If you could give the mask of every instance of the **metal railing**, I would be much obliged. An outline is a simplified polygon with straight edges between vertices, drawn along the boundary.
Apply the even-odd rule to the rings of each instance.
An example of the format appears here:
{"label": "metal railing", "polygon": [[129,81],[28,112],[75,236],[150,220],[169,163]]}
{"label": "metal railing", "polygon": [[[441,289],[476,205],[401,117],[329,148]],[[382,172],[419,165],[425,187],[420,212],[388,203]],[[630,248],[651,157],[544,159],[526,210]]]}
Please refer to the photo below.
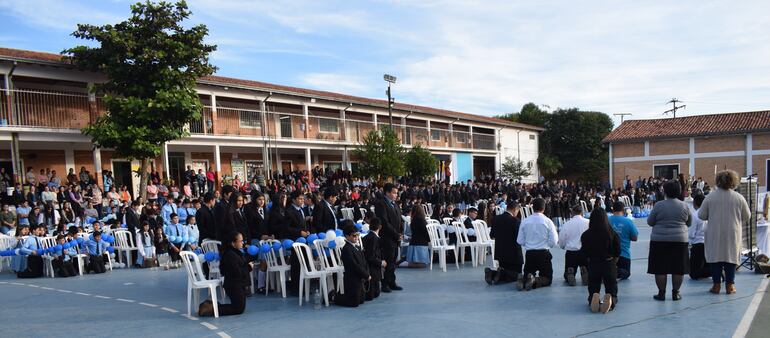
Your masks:
{"label": "metal railing", "polygon": [[17,89],[15,90],[0,90],[0,126],[16,126],[31,127],[77,129],[85,127],[98,115],[107,113],[100,98],[90,102],[88,94],[82,93],[46,91],[36,90]]}
{"label": "metal railing", "polygon": [[473,133],[473,143],[474,149],[493,150],[497,149],[495,142],[495,135],[481,134]]}

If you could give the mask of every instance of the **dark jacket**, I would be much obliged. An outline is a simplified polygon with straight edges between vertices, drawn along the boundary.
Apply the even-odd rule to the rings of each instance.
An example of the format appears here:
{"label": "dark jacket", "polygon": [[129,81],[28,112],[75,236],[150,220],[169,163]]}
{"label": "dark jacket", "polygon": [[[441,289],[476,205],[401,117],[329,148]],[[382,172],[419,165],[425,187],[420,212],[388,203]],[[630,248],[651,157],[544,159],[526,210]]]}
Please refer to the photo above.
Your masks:
{"label": "dark jacket", "polygon": [[140,217],[133,209],[129,209],[125,215],[125,217],[126,225],[131,234],[135,234],[137,229],[141,229],[140,224]]}
{"label": "dark jacket", "polygon": [[367,235],[363,237],[362,242],[364,249],[364,254],[367,264],[369,273],[372,277],[372,281],[380,281],[382,278],[382,253],[379,242],[379,237],[371,230]]}
{"label": "dark jacket", "polygon": [[515,271],[521,272],[521,267],[524,262],[521,246],[517,242],[517,238],[520,224],[520,220],[505,211],[503,214],[495,216],[492,221],[490,235],[495,241],[495,257],[503,268]]}
{"label": "dark jacket", "polygon": [[244,208],[247,224],[249,231],[250,235],[249,235],[252,240],[255,239],[259,240],[262,235],[269,235],[270,233],[267,220],[269,216],[267,208],[263,208],[264,218],[259,212],[259,206],[255,203],[248,203]]}
{"label": "dark jacket", "polygon": [[204,204],[201,208],[197,210],[196,215],[196,220],[199,231],[199,242],[201,242],[205,239],[216,239],[216,230],[213,212],[209,207]]}
{"label": "dark jacket", "polygon": [[609,231],[599,231],[588,229],[581,236],[581,252],[590,260],[594,260],[601,261],[619,257],[620,253],[620,241],[616,232],[611,230]]}
{"label": "dark jacket", "polygon": [[220,264],[220,271],[224,277],[224,288],[227,289],[231,287],[241,287],[243,288],[250,285],[250,274],[251,268],[243,254],[233,248],[228,243],[224,248]]}
{"label": "dark jacket", "polygon": [[229,234],[235,231],[241,233],[246,243],[250,243],[251,241],[250,231],[247,223],[245,214],[243,210],[239,210],[232,207],[226,219],[225,226],[221,228],[218,238],[224,244]]}
{"label": "dark jacket", "polygon": [[382,227],[380,231],[380,241],[383,255],[388,257],[392,256],[397,248],[401,233],[403,233],[401,216],[401,210],[396,203],[392,208],[389,204],[383,197],[375,206],[375,214],[382,222]]}
{"label": "dark jacket", "polygon": [[425,218],[412,218],[410,225],[411,231],[412,236],[409,242],[410,245],[414,245],[425,246],[429,245],[430,240],[427,229],[427,222]]}
{"label": "dark jacket", "polygon": [[292,204],[286,208],[286,214],[287,220],[285,229],[284,233],[288,236],[287,238],[291,239],[295,239],[301,236],[301,231],[309,231],[308,225],[302,213],[296,208]]}
{"label": "dark jacket", "polygon": [[336,215],[330,210],[326,201],[324,200],[316,205],[313,210],[313,232],[324,232],[336,229]]}
{"label": "dark jacket", "polygon": [[341,259],[345,268],[343,277],[346,294],[349,292],[357,292],[363,288],[363,281],[368,280],[369,276],[366,259],[363,252],[352,243],[346,242],[341,251]]}

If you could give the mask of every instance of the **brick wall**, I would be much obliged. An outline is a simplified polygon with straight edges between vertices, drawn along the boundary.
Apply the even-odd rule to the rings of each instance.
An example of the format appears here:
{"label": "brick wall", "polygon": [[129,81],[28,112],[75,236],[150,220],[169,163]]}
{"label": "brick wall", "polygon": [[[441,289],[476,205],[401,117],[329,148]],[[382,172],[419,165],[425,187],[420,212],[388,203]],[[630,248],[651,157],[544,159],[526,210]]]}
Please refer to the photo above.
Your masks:
{"label": "brick wall", "polygon": [[644,156],[644,143],[642,142],[640,143],[626,143],[614,144],[612,149],[614,158],[627,157],[637,157]]}
{"label": "brick wall", "polygon": [[714,152],[741,151],[746,149],[745,142],[745,136],[724,136],[720,137],[695,138],[695,153]]}
{"label": "brick wall", "polygon": [[752,160],[753,168],[753,173],[756,173],[757,175],[759,186],[765,187],[767,184],[767,170],[770,170],[767,165],[767,160],[770,159],[770,155],[755,155]]}
{"label": "brick wall", "polygon": [[[49,168],[56,171],[58,176],[63,179],[66,177],[65,164],[65,154],[63,150],[20,150],[25,172],[27,167],[33,167],[34,172],[38,175],[40,169]],[[10,151],[5,151],[3,157],[8,158],[11,156]]]}
{"label": "brick wall", "polygon": [[754,150],[763,149],[770,149],[770,133],[766,133],[764,134],[753,134],[752,137],[753,143],[752,147]]}
{"label": "brick wall", "polygon": [[714,182],[714,172],[715,164],[717,167],[717,172],[725,169],[726,168],[736,171],[741,176],[745,176],[745,159],[743,156],[727,157],[705,158],[695,158],[695,177],[701,177],[712,186]]}
{"label": "brick wall", "polygon": [[650,142],[650,155],[654,156],[657,155],[687,154],[689,153],[689,139],[682,139],[680,140],[651,141]]}
{"label": "brick wall", "polygon": [[679,164],[679,171],[687,176],[689,171],[689,159],[679,159],[677,160],[667,160],[645,161],[641,161],[618,163],[614,163],[613,168],[613,186],[617,187],[620,185],[627,174],[634,182],[640,175],[643,178],[647,178],[653,175],[653,165],[672,164]]}

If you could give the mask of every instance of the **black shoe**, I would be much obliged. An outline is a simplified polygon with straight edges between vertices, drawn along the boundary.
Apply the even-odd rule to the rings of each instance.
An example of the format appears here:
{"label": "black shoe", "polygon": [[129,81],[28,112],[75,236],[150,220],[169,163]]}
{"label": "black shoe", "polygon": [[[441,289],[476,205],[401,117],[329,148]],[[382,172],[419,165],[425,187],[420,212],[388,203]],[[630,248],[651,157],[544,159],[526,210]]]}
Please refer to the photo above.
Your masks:
{"label": "black shoe", "polygon": [[389,293],[392,292],[391,288],[387,286],[383,286],[381,289],[381,292],[385,293]]}
{"label": "black shoe", "polygon": [[390,287],[391,290],[398,291],[402,291],[403,289],[404,288],[398,285],[394,285]]}
{"label": "black shoe", "polygon": [[492,285],[496,276],[495,275],[495,271],[494,271],[489,268],[485,268],[484,272],[485,274],[485,282],[488,284]]}
{"label": "black shoe", "polygon": [[672,300],[676,301],[681,300],[682,297],[681,296],[679,292],[680,291],[672,291]]}
{"label": "black shoe", "polygon": [[525,275],[524,280],[524,288],[527,292],[528,291],[532,290],[534,282],[534,278],[532,274],[529,273]]}
{"label": "black shoe", "polygon": [[265,288],[259,288],[256,293],[261,294],[265,294],[265,290],[266,292]]}
{"label": "black shoe", "polygon": [[336,292],[337,291],[330,291],[328,294],[329,305],[330,304],[335,304]]}
{"label": "black shoe", "polygon": [[665,294],[664,292],[660,292],[652,297],[655,298],[653,299],[660,301],[664,301],[665,299]]}
{"label": "black shoe", "polygon": [[567,284],[570,286],[574,286],[576,285],[576,281],[575,272],[574,268],[570,267],[570,269],[569,267],[566,274]]}

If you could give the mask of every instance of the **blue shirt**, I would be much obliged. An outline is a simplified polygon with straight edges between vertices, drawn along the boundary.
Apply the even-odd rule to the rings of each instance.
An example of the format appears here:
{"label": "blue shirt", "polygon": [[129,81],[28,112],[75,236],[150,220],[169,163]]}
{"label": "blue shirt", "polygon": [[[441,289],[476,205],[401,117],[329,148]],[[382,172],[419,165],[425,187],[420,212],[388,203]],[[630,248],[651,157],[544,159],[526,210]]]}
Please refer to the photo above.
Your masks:
{"label": "blue shirt", "polygon": [[188,213],[186,209],[184,208],[177,208],[177,214],[179,218],[179,223],[184,224],[186,224]]}
{"label": "blue shirt", "polygon": [[177,208],[175,204],[169,203],[168,203],[163,206],[161,210],[161,214],[165,224],[170,224],[171,220],[171,214],[177,212]]}
{"label": "blue shirt", "polygon": [[87,249],[89,255],[93,255],[96,256],[100,255],[106,251],[110,244],[103,240],[101,240],[97,242],[93,239],[90,240],[84,243],[86,245]]}
{"label": "blue shirt", "polygon": [[18,219],[19,223],[17,224],[22,225],[30,225],[28,217],[31,211],[31,207],[24,207],[20,206],[16,208],[16,210],[17,216],[21,214],[26,214],[27,216],[25,217],[21,217]]}
{"label": "blue shirt", "polygon": [[30,235],[23,243],[19,251],[29,256],[33,251],[38,251],[42,249],[43,239],[34,235]]}
{"label": "blue shirt", "polygon": [[609,221],[612,226],[614,230],[618,235],[620,239],[621,248],[621,252],[620,256],[630,259],[631,258],[630,251],[631,237],[638,237],[638,231],[632,220],[623,216],[619,216],[613,215],[609,217]]}

